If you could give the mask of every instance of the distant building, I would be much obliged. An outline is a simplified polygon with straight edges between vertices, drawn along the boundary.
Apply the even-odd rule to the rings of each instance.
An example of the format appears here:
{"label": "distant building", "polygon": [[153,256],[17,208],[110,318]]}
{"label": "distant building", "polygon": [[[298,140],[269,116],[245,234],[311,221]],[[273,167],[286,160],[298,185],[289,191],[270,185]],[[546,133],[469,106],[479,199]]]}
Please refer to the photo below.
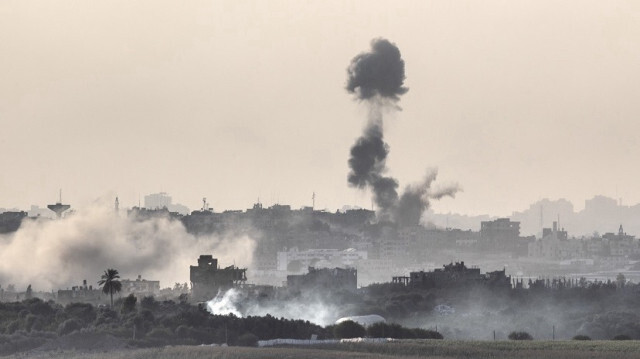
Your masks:
{"label": "distant building", "polygon": [[575,258],[583,258],[586,254],[587,243],[585,241],[573,240],[568,240],[568,234],[564,229],[560,230],[558,227],[557,222],[553,222],[553,228],[543,228],[543,237],[528,244],[528,256],[531,257],[544,258],[550,260],[563,260]]}
{"label": "distant building", "polygon": [[307,274],[295,275],[287,275],[287,285],[290,289],[303,291],[310,290],[334,291],[339,290],[355,291],[357,288],[357,270],[354,268],[323,268],[319,269],[309,266]]}
{"label": "distant building", "polygon": [[31,205],[30,208],[27,213],[29,217],[34,217],[51,218],[51,211],[47,208],[42,208],[36,205]]}
{"label": "distant building", "polygon": [[91,285],[87,286],[87,281],[83,279],[83,284],[79,286],[74,286],[70,289],[62,290],[58,290],[57,295],[57,301],[61,304],[66,304],[78,302],[83,303],[90,303],[95,305],[107,302],[107,295],[103,293],[101,289],[95,288]]}
{"label": "distant building", "polygon": [[481,243],[491,243],[496,244],[509,242],[517,240],[520,234],[520,222],[514,222],[507,218],[500,218],[493,221],[481,221],[480,240]]}
{"label": "distant building", "polygon": [[157,209],[150,209],[135,207],[127,210],[127,216],[132,219],[140,221],[148,220],[154,218],[167,218],[179,220],[183,219],[183,215],[177,212],[170,212],[167,208]]}
{"label": "distant building", "polygon": [[246,268],[239,268],[233,265],[222,269],[218,268],[218,260],[210,255],[201,255],[198,260],[198,266],[190,266],[190,279],[192,287],[192,299],[195,301],[205,301],[213,299],[217,295],[220,290],[226,290],[238,285],[246,281]]}
{"label": "distant building", "polygon": [[150,280],[142,279],[140,274],[138,278],[134,280],[125,279],[120,281],[122,285],[122,293],[126,295],[131,294],[138,296],[153,296],[157,295],[160,291],[160,282],[155,280]]}
{"label": "distant building", "polygon": [[417,272],[410,272],[409,277],[394,277],[392,282],[412,285],[412,286],[432,288],[440,288],[456,286],[487,285],[487,286],[511,288],[511,277],[506,275],[505,269],[497,271],[481,274],[480,269],[476,267],[468,268],[463,261],[449,264],[430,272],[421,271]]}
{"label": "distant building", "polygon": [[529,244],[529,256],[533,257],[559,261],[576,260],[597,259],[597,263],[607,266],[622,266],[627,264],[631,260],[637,260],[640,256],[640,242],[633,236],[626,234],[621,225],[617,234],[611,233],[607,233],[601,236],[583,239],[568,238],[567,232],[562,229],[558,229],[555,221],[553,227],[543,229],[544,237]]}
{"label": "distant building", "polygon": [[351,248],[345,250],[331,249],[311,249],[298,252],[297,248],[293,248],[288,251],[283,251],[277,252],[277,270],[284,271],[289,270],[297,273],[297,270],[291,270],[290,266],[293,262],[298,267],[303,268],[321,266],[337,266],[341,267],[345,266],[354,267],[361,260],[367,260],[367,252],[358,250]]}
{"label": "distant building", "polygon": [[6,233],[15,232],[20,226],[22,222],[27,216],[27,212],[21,211],[17,212],[6,212],[0,213],[0,233]]}
{"label": "distant building", "polygon": [[172,204],[172,197],[165,192],[158,192],[160,193],[149,194],[144,197],[144,208],[154,210],[161,209],[165,208],[171,212],[176,212],[185,215],[189,214],[189,208],[183,205],[179,204]]}

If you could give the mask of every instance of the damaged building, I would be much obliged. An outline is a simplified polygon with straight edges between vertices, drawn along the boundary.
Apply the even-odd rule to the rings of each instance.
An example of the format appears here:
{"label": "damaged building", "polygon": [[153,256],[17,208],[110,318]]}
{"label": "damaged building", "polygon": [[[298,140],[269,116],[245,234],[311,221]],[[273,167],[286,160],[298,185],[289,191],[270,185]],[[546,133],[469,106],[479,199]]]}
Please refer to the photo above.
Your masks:
{"label": "damaged building", "polygon": [[506,275],[505,269],[482,274],[479,268],[475,267],[468,268],[463,261],[461,262],[451,263],[435,270],[430,272],[421,271],[417,272],[410,272],[409,277],[393,277],[393,282],[417,287],[436,288],[440,288],[460,286],[487,285],[492,287],[511,288],[511,277]]}
{"label": "damaged building", "polygon": [[320,268],[308,267],[308,273],[299,275],[287,275],[287,285],[290,289],[304,291],[318,289],[325,291],[335,291],[340,290],[355,291],[357,288],[357,269],[348,267],[346,268]]}
{"label": "damaged building", "polygon": [[198,266],[190,266],[190,279],[192,287],[192,299],[195,301],[205,301],[210,300],[215,297],[220,290],[226,290],[242,283],[247,280],[246,274],[247,268],[239,268],[234,265],[223,268],[218,268],[218,260],[211,255],[201,255],[198,260]]}
{"label": "damaged building", "polygon": [[122,285],[122,292],[126,295],[133,294],[139,297],[150,296],[154,296],[160,293],[160,282],[156,280],[151,280],[143,279],[141,275],[138,275],[137,279],[134,280],[126,279],[120,281]]}

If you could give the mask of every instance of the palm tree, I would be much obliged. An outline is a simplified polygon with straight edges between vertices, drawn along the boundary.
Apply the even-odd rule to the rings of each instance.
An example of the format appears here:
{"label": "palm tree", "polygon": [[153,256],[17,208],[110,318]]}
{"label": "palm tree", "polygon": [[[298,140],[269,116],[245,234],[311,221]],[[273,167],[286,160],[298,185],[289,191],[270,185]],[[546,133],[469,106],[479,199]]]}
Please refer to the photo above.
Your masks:
{"label": "palm tree", "polygon": [[101,279],[98,283],[102,288],[103,293],[110,294],[111,304],[111,308],[113,308],[113,292],[120,292],[122,288],[122,283],[118,280],[120,277],[118,271],[115,269],[107,269],[101,277]]}

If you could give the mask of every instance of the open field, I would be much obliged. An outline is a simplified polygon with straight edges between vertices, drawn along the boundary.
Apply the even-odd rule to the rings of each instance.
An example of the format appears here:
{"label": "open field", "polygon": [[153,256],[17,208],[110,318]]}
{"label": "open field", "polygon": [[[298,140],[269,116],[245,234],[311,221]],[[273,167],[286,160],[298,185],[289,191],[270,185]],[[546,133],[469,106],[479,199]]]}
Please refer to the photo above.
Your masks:
{"label": "open field", "polygon": [[180,359],[184,358],[197,359],[238,359],[242,358],[257,359],[296,358],[326,359],[349,358],[374,358],[378,359],[405,358],[453,358],[561,358],[565,359],[592,358],[640,358],[640,341],[495,341],[404,340],[397,342],[380,344],[356,343],[303,347],[258,348],[232,347],[191,347],[185,346],[117,351],[106,353],[92,353],[67,351],[32,353],[12,356],[8,358],[40,358],[77,359],[83,358],[92,359],[123,359],[127,358],[138,359]]}

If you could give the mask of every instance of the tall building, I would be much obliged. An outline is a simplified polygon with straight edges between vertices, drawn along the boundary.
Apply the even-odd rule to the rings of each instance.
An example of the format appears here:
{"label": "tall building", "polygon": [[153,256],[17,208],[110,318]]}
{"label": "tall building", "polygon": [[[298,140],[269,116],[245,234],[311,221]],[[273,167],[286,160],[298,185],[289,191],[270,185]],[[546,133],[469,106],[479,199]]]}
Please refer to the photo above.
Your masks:
{"label": "tall building", "polygon": [[495,247],[499,246],[501,247],[513,245],[518,241],[520,234],[520,222],[516,222],[512,221],[508,218],[500,218],[493,221],[481,221],[480,238],[480,245],[483,247]]}
{"label": "tall building", "polygon": [[144,197],[144,207],[148,209],[160,209],[165,208],[169,209],[169,207],[172,203],[172,197],[168,195],[168,194],[164,192],[149,194]]}
{"label": "tall building", "polygon": [[153,209],[151,210],[161,209],[165,208],[171,212],[177,212],[181,214],[185,215],[189,214],[189,210],[186,206],[179,204],[172,204],[172,197],[165,192],[158,192],[160,193],[149,194],[144,197],[144,207],[147,209]]}
{"label": "tall building", "polygon": [[190,266],[190,279],[192,287],[192,292],[193,300],[198,301],[205,301],[213,299],[217,295],[219,291],[229,289],[242,283],[247,280],[246,273],[247,268],[239,268],[234,265],[223,268],[218,268],[218,260],[211,255],[201,255],[198,259],[198,266]]}

